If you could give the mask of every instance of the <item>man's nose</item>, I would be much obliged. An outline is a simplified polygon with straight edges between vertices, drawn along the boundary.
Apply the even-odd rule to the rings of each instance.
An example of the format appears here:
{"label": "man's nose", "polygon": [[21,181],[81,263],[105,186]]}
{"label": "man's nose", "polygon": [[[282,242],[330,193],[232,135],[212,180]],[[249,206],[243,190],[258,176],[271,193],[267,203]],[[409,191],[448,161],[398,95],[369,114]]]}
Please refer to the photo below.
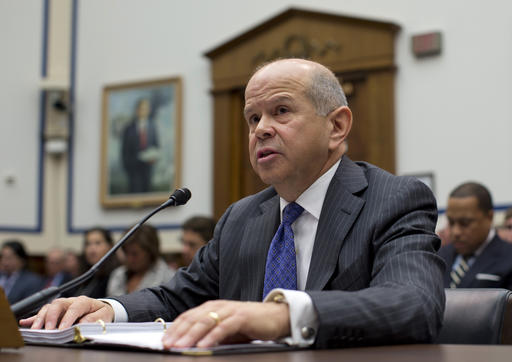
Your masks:
{"label": "man's nose", "polygon": [[273,121],[271,117],[264,115],[262,115],[256,127],[255,132],[255,133],[258,138],[264,139],[270,137],[272,137],[275,133],[275,131],[273,125]]}
{"label": "man's nose", "polygon": [[451,226],[450,227],[450,234],[452,238],[456,238],[456,237],[460,236],[461,232],[461,229],[459,225],[455,224]]}

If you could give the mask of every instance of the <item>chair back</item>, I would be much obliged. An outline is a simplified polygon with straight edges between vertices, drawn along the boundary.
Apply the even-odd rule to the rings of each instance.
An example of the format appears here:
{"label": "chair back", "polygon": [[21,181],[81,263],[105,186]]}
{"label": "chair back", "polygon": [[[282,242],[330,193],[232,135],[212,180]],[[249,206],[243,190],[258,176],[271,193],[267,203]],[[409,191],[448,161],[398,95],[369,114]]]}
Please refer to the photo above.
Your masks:
{"label": "chair back", "polygon": [[446,306],[444,315],[443,326],[435,343],[444,344],[512,344],[512,291],[504,289],[489,289],[471,288],[465,289],[461,288],[459,289],[445,289],[446,295]]}

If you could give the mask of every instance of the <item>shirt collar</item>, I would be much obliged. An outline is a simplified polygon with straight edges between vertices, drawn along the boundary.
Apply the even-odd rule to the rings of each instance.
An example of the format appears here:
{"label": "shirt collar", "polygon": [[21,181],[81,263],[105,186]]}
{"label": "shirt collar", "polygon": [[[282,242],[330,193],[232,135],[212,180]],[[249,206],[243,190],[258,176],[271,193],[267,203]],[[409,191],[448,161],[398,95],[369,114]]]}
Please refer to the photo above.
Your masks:
{"label": "shirt collar", "polygon": [[[319,219],[323,204],[329,185],[342,159],[340,159],[326,172],[322,175],[307,189],[299,196],[295,202],[301,206],[306,211],[318,220]],[[283,210],[289,202],[288,202],[280,196],[280,204],[281,216],[283,211]]]}
{"label": "shirt collar", "polygon": [[494,237],[495,236],[495,232],[494,228],[491,228],[487,237],[487,238],[483,244],[474,252],[474,256],[479,256],[490,242]]}

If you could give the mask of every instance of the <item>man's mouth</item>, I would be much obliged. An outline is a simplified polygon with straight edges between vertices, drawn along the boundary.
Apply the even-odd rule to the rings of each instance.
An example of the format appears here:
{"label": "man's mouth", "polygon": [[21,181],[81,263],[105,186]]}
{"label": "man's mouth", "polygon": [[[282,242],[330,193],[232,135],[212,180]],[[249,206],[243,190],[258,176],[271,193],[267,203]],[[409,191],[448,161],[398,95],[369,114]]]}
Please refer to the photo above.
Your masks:
{"label": "man's mouth", "polygon": [[276,153],[274,150],[267,148],[263,149],[262,149],[257,152],[257,157],[258,159],[262,159],[267,157],[271,155]]}

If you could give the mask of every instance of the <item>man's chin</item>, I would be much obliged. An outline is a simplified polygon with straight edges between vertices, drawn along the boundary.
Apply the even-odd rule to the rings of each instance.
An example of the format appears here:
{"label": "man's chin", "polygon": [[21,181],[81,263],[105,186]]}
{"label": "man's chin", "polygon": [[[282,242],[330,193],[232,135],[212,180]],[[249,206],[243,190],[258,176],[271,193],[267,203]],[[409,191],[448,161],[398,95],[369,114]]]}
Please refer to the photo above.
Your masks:
{"label": "man's chin", "polygon": [[257,173],[261,181],[267,185],[275,185],[280,183],[281,179],[271,172],[259,171]]}
{"label": "man's chin", "polygon": [[470,251],[464,246],[466,245],[461,244],[457,245],[457,243],[454,243],[454,247],[457,253],[457,254],[462,255],[466,255],[470,254]]}

